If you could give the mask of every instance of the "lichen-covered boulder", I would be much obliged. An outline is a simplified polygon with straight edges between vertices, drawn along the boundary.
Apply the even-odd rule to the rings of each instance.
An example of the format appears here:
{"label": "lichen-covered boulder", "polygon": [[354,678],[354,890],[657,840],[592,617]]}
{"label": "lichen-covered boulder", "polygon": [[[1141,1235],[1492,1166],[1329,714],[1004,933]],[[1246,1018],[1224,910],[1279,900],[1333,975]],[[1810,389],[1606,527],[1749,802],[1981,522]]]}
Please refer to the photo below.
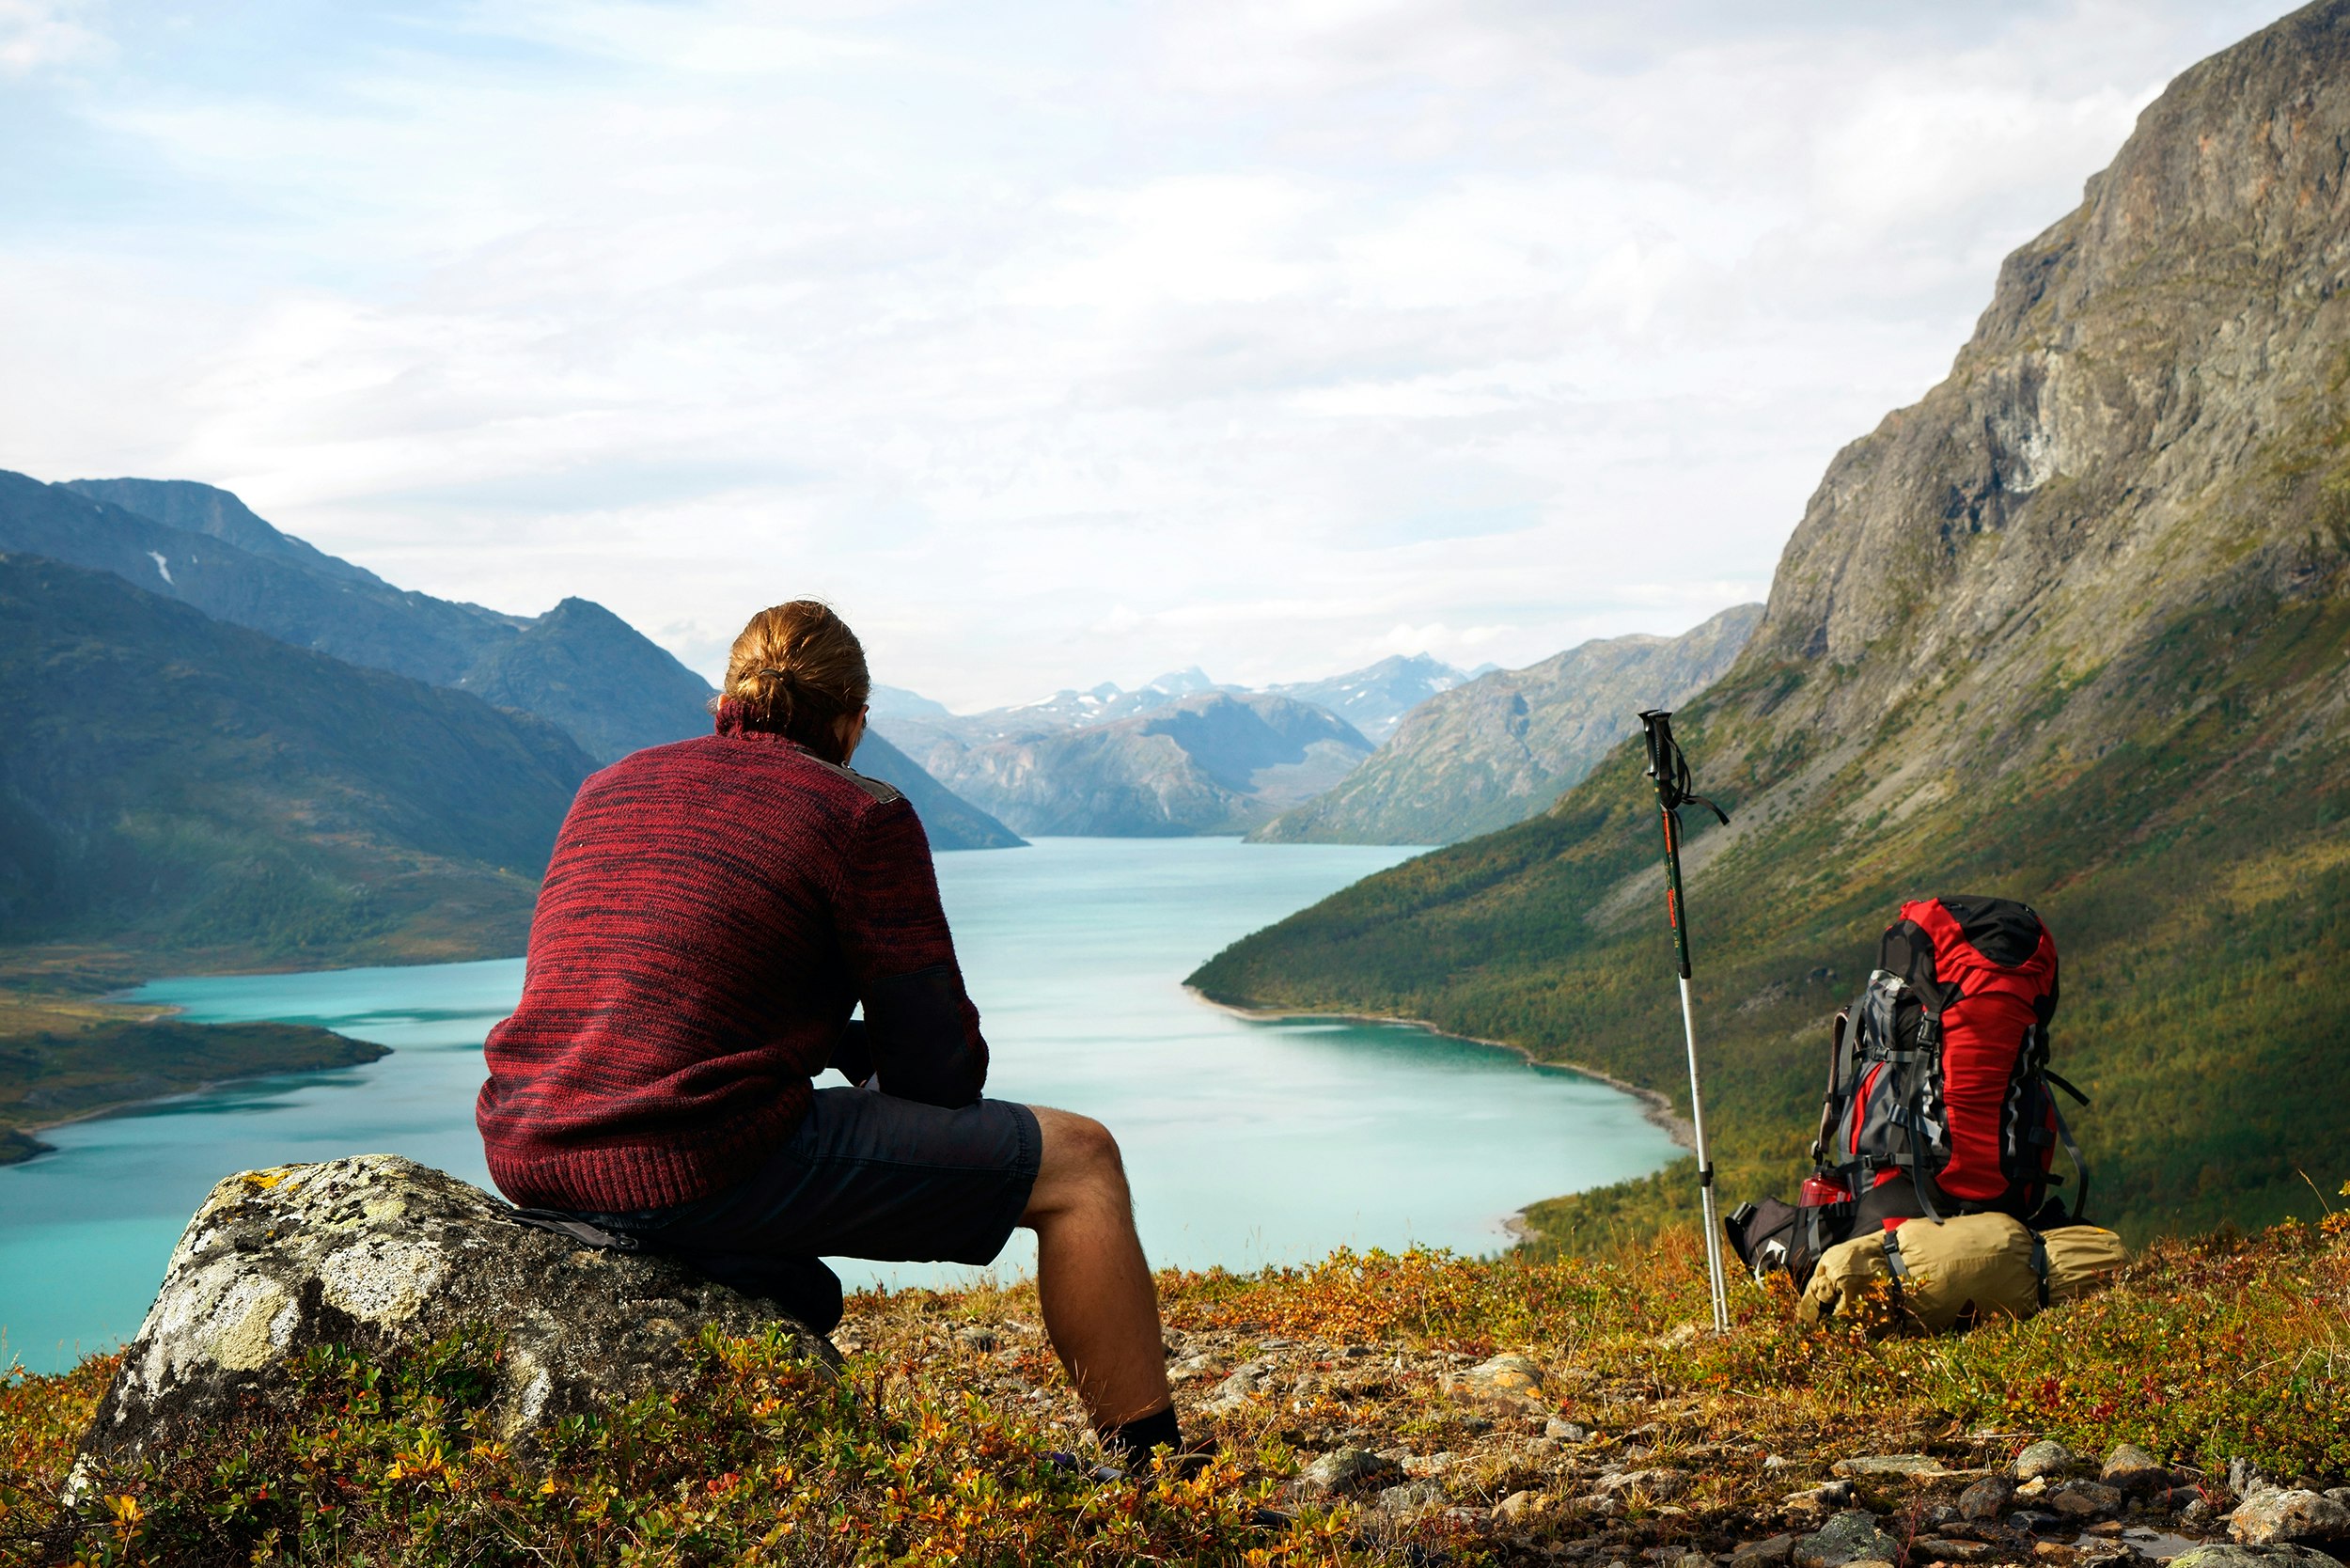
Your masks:
{"label": "lichen-covered boulder", "polygon": [[592,1248],[515,1220],[507,1207],[469,1184],[396,1155],[377,1154],[240,1173],[218,1184],[182,1233],[161,1288],[83,1442],[85,1456],[109,1462],[133,1457],[157,1438],[253,1418],[291,1397],[293,1359],[311,1346],[342,1345],[380,1353],[464,1333],[499,1339],[498,1383],[488,1408],[503,1437],[522,1447],[549,1423],[668,1385],[686,1370],[688,1343],[705,1325],[744,1336],[776,1328],[804,1341],[810,1357],[837,1366],[832,1347],[768,1302],[750,1299],[656,1256]]}
{"label": "lichen-covered boulder", "polygon": [[2264,1544],[2350,1540],[2350,1507],[2327,1495],[2311,1490],[2256,1485],[2229,1516],[2231,1536],[2241,1544]]}

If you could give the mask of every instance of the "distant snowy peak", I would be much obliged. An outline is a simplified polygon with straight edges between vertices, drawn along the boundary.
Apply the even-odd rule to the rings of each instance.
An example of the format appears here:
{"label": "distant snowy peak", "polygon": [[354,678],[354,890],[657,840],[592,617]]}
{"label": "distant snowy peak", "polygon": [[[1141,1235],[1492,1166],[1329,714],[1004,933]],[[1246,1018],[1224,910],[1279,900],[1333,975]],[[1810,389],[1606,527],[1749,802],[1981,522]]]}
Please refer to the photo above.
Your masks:
{"label": "distant snowy peak", "polygon": [[1277,684],[1260,691],[1216,681],[1197,666],[1160,676],[1132,691],[1106,681],[1086,690],[1066,688],[1041,699],[965,715],[949,714],[942,705],[898,688],[875,687],[873,714],[898,728],[950,734],[968,742],[1089,727],[1154,713],[1192,697],[1219,692],[1236,697],[1280,696],[1320,708],[1344,720],[1374,743],[1384,738],[1411,709],[1434,695],[1456,688],[1475,676],[1425,653],[1389,656],[1371,666],[1318,681]]}
{"label": "distant snowy peak", "polygon": [[1384,740],[1408,712],[1430,698],[1464,684],[1472,676],[1424,652],[1414,656],[1393,655],[1367,667],[1320,681],[1291,683],[1269,688],[1274,693],[1316,705],[1345,718],[1373,742]]}

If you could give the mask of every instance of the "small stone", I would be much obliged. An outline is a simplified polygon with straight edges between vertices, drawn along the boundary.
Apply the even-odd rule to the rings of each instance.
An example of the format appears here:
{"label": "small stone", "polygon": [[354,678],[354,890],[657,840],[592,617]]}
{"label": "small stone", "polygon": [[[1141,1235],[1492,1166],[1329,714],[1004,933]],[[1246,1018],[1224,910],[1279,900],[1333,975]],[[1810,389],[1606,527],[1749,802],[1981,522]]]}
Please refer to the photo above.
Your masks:
{"label": "small stone", "polygon": [[2104,1516],[2118,1511],[2124,1500],[2119,1488],[2086,1481],[2073,1481],[2052,1490],[2048,1504],[2058,1513],[2076,1519],[2091,1519]]}
{"label": "small stone", "polygon": [[1612,1470],[1603,1475],[1596,1483],[1594,1490],[1605,1495],[1637,1492],[1653,1500],[1674,1496],[1686,1486],[1687,1472],[1668,1467]]}
{"label": "small stone", "polygon": [[1921,1454],[1890,1454],[1855,1457],[1836,1461],[1832,1467],[1833,1473],[1841,1477],[1873,1476],[1917,1477],[1942,1474],[1946,1468],[1939,1460]]}
{"label": "small stone", "polygon": [[1774,1568],[1788,1561],[1796,1538],[1792,1534],[1778,1534],[1763,1540],[1739,1545],[1732,1555],[1731,1568]]}
{"label": "small stone", "polygon": [[2251,1544],[2214,1543],[2198,1545],[2170,1560],[2170,1568],[2342,1568],[2338,1560],[2311,1547],[2295,1544]]}
{"label": "small stone", "polygon": [[1441,1475],[1457,1464],[1456,1456],[1448,1450],[1422,1457],[1407,1457],[1401,1460],[1402,1466],[1407,1475],[1417,1478],[1433,1477]]}
{"label": "small stone", "polygon": [[1292,1485],[1302,1495],[1318,1497],[1390,1486],[1405,1479],[1402,1466],[1364,1449],[1347,1447],[1326,1453],[1301,1472]]}
{"label": "small stone", "polygon": [[2230,1459],[2228,1466],[2228,1489],[2240,1497],[2248,1496],[2268,1482],[2249,1458],[2239,1456]]}
{"label": "small stone", "polygon": [[1554,1418],[1545,1422],[1544,1435],[1563,1442],[1579,1443],[1588,1441],[1591,1435],[1588,1428],[1578,1423]]}
{"label": "small stone", "polygon": [[2076,1467],[2076,1457],[2063,1444],[2051,1440],[2041,1440],[2029,1445],[2017,1455],[2011,1467],[2012,1473],[2018,1481],[2027,1482],[2036,1479],[2062,1477]]}
{"label": "small stone", "polygon": [[1823,1483],[1813,1493],[1825,1507],[1840,1509],[1849,1507],[1855,1499],[1856,1492],[1849,1481],[1839,1480]]}
{"label": "small stone", "polygon": [[1246,1408],[1252,1399],[1270,1392],[1277,1364],[1269,1357],[1250,1361],[1236,1369],[1217,1385],[1201,1407],[1207,1413],[1220,1415],[1236,1413]]}
{"label": "small stone", "polygon": [[1381,1513],[1397,1518],[1410,1517],[1444,1503],[1447,1497],[1442,1487],[1434,1482],[1423,1480],[1407,1482],[1383,1489],[1376,1495],[1375,1507]]}
{"label": "small stone", "polygon": [[2174,1484],[2176,1479],[2170,1470],[2147,1450],[2133,1444],[2123,1443],[2115,1448],[2106,1461],[2099,1478],[2102,1482],[2132,1495],[2145,1495],[2162,1491]]}
{"label": "small stone", "polygon": [[1837,1514],[1817,1532],[1802,1536],[1793,1543],[1790,1554],[1791,1568],[1841,1568],[1863,1561],[1895,1562],[1903,1555],[1900,1543],[1878,1528],[1876,1516],[1864,1511],[1850,1511]]}
{"label": "small stone", "polygon": [[1538,1492],[1528,1488],[1511,1493],[1496,1505],[1493,1515],[1496,1524],[1515,1525],[1526,1523],[1543,1509],[1546,1499]]}
{"label": "small stone", "polygon": [[1999,1555],[1998,1548],[1982,1543],[1942,1537],[1919,1537],[1911,1544],[1910,1559],[1913,1562],[1937,1560],[1957,1563],[1971,1563],[1988,1560]]}
{"label": "small stone", "polygon": [[1685,1551],[1666,1560],[1665,1568],[1716,1568],[1714,1559],[1704,1554],[1689,1551]]}
{"label": "small stone", "polygon": [[2238,1544],[2258,1545],[2350,1539],[2350,1508],[2321,1492],[2270,1486],[2258,1488],[2243,1499],[2229,1517],[2230,1535]]}
{"label": "small stone", "polygon": [[1455,1383],[1455,1391],[1479,1397],[1520,1403],[1541,1397],[1543,1388],[1543,1375],[1539,1366],[1524,1355],[1499,1354],[1459,1373]]}
{"label": "small stone", "polygon": [[2070,1545],[2055,1542],[2042,1541],[2034,1544],[2032,1550],[2034,1558],[2041,1561],[2058,1564],[2068,1564],[2074,1562],[2079,1555],[2076,1549]]}
{"label": "small stone", "polygon": [[1987,1476],[1958,1495],[1958,1513],[1961,1518],[1972,1518],[1973,1523],[1989,1523],[2007,1511],[2007,1506],[2016,1498],[2016,1483],[2004,1476]]}
{"label": "small stone", "polygon": [[1216,1375],[1224,1370],[1227,1364],[1223,1357],[1211,1354],[1203,1353],[1184,1356],[1171,1363],[1167,1370],[1170,1384],[1180,1384]]}

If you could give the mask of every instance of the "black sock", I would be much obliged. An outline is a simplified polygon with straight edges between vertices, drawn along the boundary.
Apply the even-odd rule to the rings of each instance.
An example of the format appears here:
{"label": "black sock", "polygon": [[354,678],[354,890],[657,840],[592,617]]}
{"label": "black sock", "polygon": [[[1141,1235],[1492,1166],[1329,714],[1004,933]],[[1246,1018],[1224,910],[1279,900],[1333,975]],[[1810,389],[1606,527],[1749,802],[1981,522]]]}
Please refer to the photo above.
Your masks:
{"label": "black sock", "polygon": [[1167,1408],[1111,1428],[1101,1434],[1102,1442],[1113,1457],[1130,1465],[1148,1462],[1154,1448],[1163,1445],[1180,1451],[1182,1444],[1181,1432],[1172,1404]]}

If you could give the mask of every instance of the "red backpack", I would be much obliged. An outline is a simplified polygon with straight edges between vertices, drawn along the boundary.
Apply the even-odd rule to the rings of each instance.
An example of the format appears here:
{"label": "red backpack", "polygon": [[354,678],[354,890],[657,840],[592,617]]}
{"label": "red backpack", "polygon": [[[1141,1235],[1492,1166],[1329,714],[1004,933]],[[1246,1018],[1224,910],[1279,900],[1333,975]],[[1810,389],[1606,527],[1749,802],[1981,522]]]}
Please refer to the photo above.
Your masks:
{"label": "red backpack", "polygon": [[[1828,1231],[1985,1210],[2007,1213],[2038,1228],[2081,1221],[2089,1177],[2051,1086],[2087,1105],[2087,1097],[2048,1068],[2048,1027],[2058,1001],[2058,960],[2052,937],[2032,908],[2015,901],[1972,896],[1947,896],[1904,903],[1881,940],[1879,961],[1857,1001],[1836,1017],[1828,1084],[1807,1200],[1833,1200],[1819,1219]],[[2077,1181],[2069,1215],[2048,1193],[2065,1179],[2051,1168],[2059,1143],[2067,1151]]]}

